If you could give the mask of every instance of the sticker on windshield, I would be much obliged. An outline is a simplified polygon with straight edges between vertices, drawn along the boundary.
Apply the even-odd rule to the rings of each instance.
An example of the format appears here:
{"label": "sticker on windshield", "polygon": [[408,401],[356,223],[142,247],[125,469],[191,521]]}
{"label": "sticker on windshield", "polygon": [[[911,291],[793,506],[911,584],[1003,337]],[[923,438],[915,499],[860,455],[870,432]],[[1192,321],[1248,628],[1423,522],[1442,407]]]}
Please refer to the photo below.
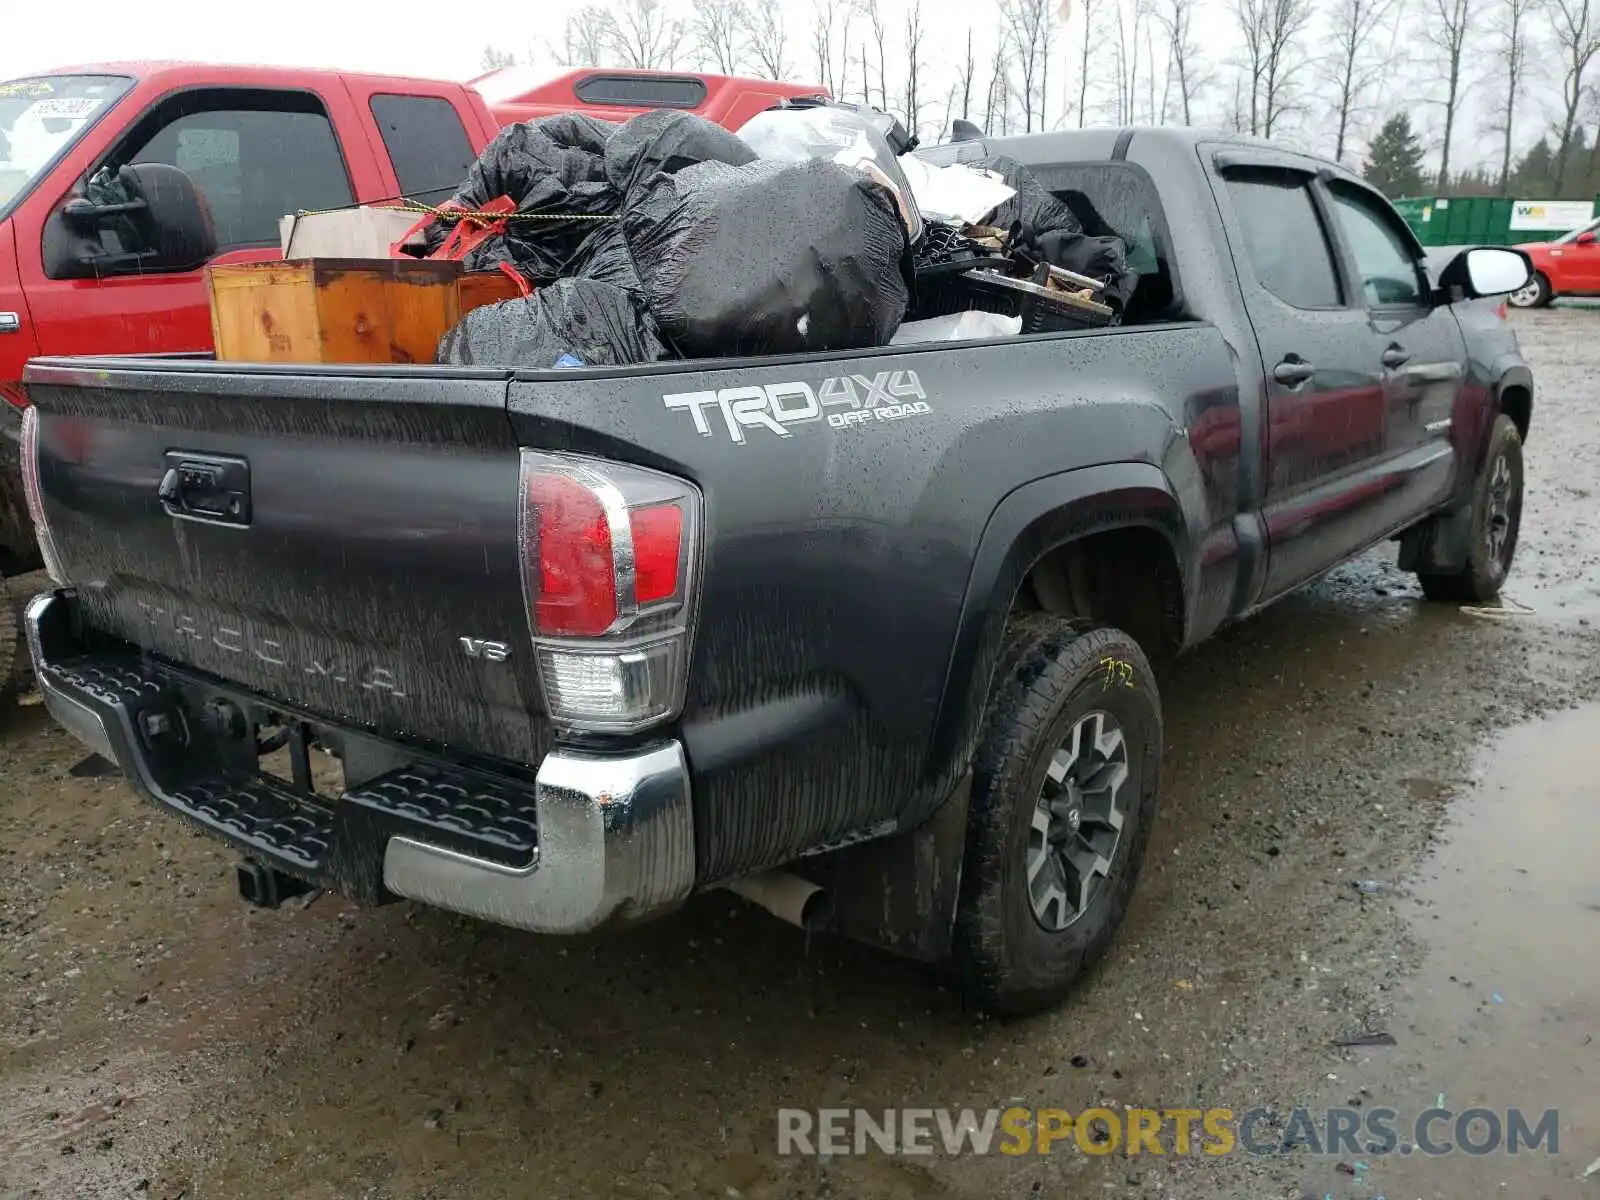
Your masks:
{"label": "sticker on windshield", "polygon": [[22,80],[6,83],[0,83],[0,98],[19,96],[26,96],[35,97],[52,95],[54,89],[48,81],[42,80]]}
{"label": "sticker on windshield", "polygon": [[87,97],[57,97],[35,101],[22,115],[36,119],[85,119],[100,107],[103,101],[97,98]]}

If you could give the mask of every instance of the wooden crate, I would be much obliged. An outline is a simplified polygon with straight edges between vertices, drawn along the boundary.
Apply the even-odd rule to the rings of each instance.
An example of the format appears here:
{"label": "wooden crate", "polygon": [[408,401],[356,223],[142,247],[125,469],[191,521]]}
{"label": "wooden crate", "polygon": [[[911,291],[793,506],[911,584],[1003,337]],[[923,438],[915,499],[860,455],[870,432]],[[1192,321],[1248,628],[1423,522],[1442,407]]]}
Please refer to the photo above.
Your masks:
{"label": "wooden crate", "polygon": [[462,273],[458,263],[448,261],[313,259],[219,266],[206,269],[215,349],[220,361],[311,363],[432,363],[440,339],[471,308],[518,294],[513,282],[501,273]]}

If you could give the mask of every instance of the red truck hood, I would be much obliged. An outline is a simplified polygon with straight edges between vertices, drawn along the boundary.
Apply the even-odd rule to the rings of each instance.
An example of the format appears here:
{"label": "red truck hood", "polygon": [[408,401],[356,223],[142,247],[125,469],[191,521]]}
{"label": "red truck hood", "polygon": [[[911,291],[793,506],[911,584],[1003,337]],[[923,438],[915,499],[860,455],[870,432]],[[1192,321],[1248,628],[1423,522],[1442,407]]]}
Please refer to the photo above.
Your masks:
{"label": "red truck hood", "polygon": [[20,382],[24,364],[39,352],[21,286],[13,221],[0,221],[0,398],[15,404],[21,404]]}

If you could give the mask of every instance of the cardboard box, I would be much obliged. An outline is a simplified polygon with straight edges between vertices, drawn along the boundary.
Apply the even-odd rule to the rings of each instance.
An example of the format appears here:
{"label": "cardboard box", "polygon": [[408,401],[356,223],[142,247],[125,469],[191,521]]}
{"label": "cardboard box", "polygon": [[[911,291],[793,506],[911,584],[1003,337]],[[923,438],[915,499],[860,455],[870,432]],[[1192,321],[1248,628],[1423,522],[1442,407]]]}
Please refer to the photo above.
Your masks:
{"label": "cardboard box", "polygon": [[283,259],[290,260],[317,258],[368,259],[390,259],[392,245],[401,240],[422,215],[416,212],[362,206],[358,208],[281,217],[280,222],[280,246]]}

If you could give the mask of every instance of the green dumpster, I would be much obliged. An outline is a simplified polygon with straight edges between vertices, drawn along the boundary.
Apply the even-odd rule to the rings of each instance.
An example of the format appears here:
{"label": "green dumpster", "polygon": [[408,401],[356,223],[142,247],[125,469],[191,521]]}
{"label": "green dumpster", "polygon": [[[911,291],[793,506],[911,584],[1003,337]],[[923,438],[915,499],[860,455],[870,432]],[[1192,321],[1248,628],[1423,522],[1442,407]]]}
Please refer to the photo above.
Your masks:
{"label": "green dumpster", "polygon": [[1552,240],[1600,215],[1600,196],[1593,200],[1532,200],[1482,196],[1460,197],[1433,196],[1400,199],[1395,206],[1425,246],[1464,245],[1468,244],[1501,245]]}

